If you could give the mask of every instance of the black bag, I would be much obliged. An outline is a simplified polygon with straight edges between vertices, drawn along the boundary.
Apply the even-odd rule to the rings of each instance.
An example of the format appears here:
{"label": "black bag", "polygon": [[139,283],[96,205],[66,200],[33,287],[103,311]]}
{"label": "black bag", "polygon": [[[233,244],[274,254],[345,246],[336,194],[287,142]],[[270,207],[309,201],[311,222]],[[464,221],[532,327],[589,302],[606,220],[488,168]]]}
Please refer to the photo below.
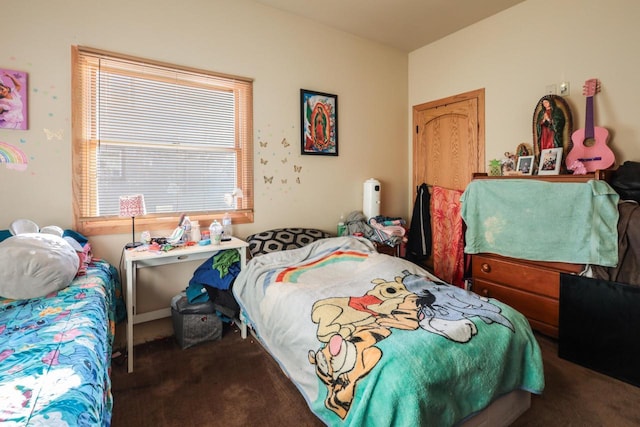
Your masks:
{"label": "black bag", "polygon": [[621,200],[633,200],[640,203],[640,162],[626,161],[617,169],[613,173],[611,184],[613,188],[620,196]]}

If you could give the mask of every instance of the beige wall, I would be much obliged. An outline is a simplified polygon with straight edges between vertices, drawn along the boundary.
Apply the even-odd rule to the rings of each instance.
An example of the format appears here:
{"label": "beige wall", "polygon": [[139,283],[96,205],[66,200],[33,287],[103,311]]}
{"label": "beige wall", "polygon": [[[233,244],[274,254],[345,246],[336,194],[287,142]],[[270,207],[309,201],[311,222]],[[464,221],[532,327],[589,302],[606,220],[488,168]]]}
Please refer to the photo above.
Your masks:
{"label": "beige wall", "polygon": [[[600,78],[603,89],[594,99],[595,125],[607,128],[610,133],[609,147],[614,151],[618,163],[627,160],[640,161],[640,86],[637,75],[640,67],[640,57],[637,53],[640,42],[640,2],[632,0],[529,0],[409,54],[409,113],[412,106],[480,88],[486,88],[486,161],[502,157],[505,151],[514,152],[517,145],[523,142],[533,143],[532,121],[534,109],[539,99],[546,94],[547,85],[570,81],[570,95],[566,99],[572,111],[575,129],[584,127],[585,98],[582,94],[583,83],[590,78]],[[408,145],[413,144],[410,133]],[[409,130],[413,126],[409,118]]]}
{"label": "beige wall", "polygon": [[[0,130],[0,140],[22,150],[29,159],[28,169],[23,172],[0,166],[0,228],[7,228],[15,218],[29,218],[41,225],[56,224],[64,228],[72,227],[71,162],[70,45],[78,44],[188,66],[254,78],[255,170],[255,223],[235,227],[236,235],[243,237],[255,231],[282,226],[309,226],[334,232],[340,215],[362,209],[363,182],[373,176],[383,183],[382,213],[391,216],[407,216],[407,133],[407,54],[378,45],[245,0],[185,0],[181,2],[161,0],[67,0],[63,1],[31,0],[28,5],[6,5],[0,54],[0,67],[24,71],[29,74],[29,131]],[[301,88],[338,94],[339,157],[300,156],[300,125],[299,92]],[[167,304],[166,294],[172,295],[185,287],[197,263],[154,273],[145,271],[141,276],[141,304],[148,302],[151,309]],[[95,254],[119,265],[122,246],[131,238],[125,235],[90,237]],[[62,139],[48,140],[44,129],[62,130]],[[273,177],[273,184],[265,184],[264,176]],[[293,165],[302,167],[300,174],[294,173]],[[267,143],[267,148],[261,148],[259,142]],[[284,148],[283,139],[291,145]]]}
{"label": "beige wall", "polygon": [[[31,161],[25,173],[0,167],[2,203],[6,205],[0,212],[0,227],[19,217],[30,218],[43,225],[53,223],[65,227],[71,226],[70,45],[79,44],[184,65],[254,78],[255,158],[256,215],[254,225],[237,227],[239,236],[268,227],[302,225],[333,231],[341,213],[362,208],[362,187],[366,178],[375,177],[384,184],[383,203],[384,214],[406,215],[407,182],[403,171],[406,167],[407,55],[245,0],[187,0],[181,3],[163,0],[124,1],[68,0],[61,2],[35,0],[27,7],[11,8],[11,18],[4,22],[0,66],[29,72],[30,127],[28,131],[0,130],[0,140],[22,149]],[[300,156],[300,125],[299,92],[303,88],[338,94],[340,157]],[[118,251],[108,254],[113,261],[127,235],[110,239],[100,238]],[[44,129],[63,130],[62,140],[47,140]],[[265,184],[264,176],[273,177],[273,185]],[[303,166],[299,174],[294,174],[293,165]],[[289,148],[280,144],[283,139],[290,143]],[[267,148],[260,148],[259,141],[268,143]],[[269,161],[266,166],[260,163],[261,157]]]}

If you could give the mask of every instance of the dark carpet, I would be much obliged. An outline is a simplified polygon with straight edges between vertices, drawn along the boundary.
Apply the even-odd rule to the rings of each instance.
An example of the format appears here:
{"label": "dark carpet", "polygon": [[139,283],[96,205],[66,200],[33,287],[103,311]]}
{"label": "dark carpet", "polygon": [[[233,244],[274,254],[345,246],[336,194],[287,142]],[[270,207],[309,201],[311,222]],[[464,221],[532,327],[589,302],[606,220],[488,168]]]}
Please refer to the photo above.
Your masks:
{"label": "dark carpet", "polygon": [[[235,327],[226,327],[222,339],[182,350],[172,337],[136,346],[134,372],[127,375],[125,357],[114,360],[112,374],[114,405],[112,423],[113,427],[168,426],[319,426],[323,425],[309,410],[302,396],[264,349],[251,337],[243,341]],[[606,376],[559,358],[557,354],[557,341],[538,335],[544,359],[546,386],[543,396],[532,396],[532,407],[515,422],[512,426],[608,426],[623,427],[640,425],[640,388]]]}

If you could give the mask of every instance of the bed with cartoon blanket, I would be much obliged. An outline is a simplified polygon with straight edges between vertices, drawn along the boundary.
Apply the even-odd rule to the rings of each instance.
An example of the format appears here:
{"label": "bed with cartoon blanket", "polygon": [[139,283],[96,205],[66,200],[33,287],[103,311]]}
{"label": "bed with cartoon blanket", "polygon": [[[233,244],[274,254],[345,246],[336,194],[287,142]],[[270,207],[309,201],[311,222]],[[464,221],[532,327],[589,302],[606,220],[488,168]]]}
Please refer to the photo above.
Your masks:
{"label": "bed with cartoon blanket", "polygon": [[354,237],[338,237],[319,240],[298,249],[270,253],[253,258],[237,277],[232,289],[247,324],[303,395],[312,411],[327,425],[373,426],[454,425],[466,422],[495,401],[515,391],[526,393],[541,393],[544,387],[542,359],[539,347],[524,316],[496,300],[484,298],[444,283],[416,265],[405,260],[377,253],[368,240]]}
{"label": "bed with cartoon blanket", "polygon": [[117,296],[121,292],[117,270],[106,262],[94,259],[88,266],[85,274],[75,277],[70,285],[41,297],[25,299],[0,299],[0,423],[4,426],[44,425],[49,426],[101,426],[110,425],[112,410],[112,400],[110,374],[112,343],[115,329]]}

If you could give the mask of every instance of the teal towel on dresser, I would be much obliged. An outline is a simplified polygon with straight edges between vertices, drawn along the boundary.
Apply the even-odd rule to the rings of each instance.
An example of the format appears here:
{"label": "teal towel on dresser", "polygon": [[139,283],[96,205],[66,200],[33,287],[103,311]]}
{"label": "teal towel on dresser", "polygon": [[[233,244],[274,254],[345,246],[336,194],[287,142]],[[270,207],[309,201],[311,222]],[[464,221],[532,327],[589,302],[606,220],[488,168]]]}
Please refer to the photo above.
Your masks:
{"label": "teal towel on dresser", "polygon": [[608,266],[615,266],[618,261],[618,238],[617,225],[619,213],[617,207],[619,196],[605,181],[591,180],[585,183],[564,183],[517,179],[490,179],[472,181],[461,197],[463,218],[467,227],[465,235],[465,252],[471,254],[487,252],[515,258],[543,261],[551,261]]}

